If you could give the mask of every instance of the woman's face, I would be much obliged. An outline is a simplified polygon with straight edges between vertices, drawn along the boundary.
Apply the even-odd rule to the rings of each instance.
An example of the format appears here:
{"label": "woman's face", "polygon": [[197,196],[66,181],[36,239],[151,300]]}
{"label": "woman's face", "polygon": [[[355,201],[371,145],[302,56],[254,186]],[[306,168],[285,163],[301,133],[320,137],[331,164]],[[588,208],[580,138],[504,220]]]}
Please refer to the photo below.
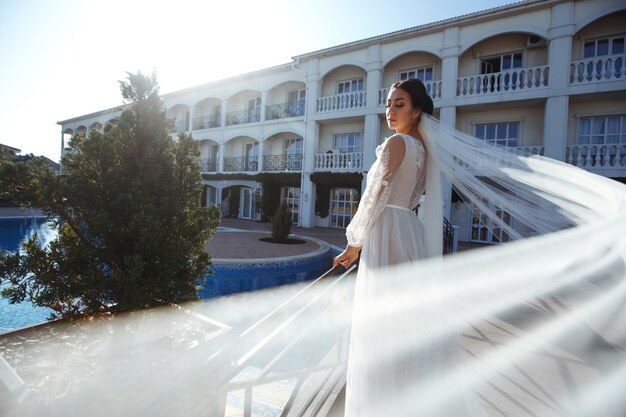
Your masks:
{"label": "woman's face", "polygon": [[420,112],[419,108],[413,109],[409,93],[400,88],[392,88],[389,92],[387,100],[386,111],[386,115],[388,127],[398,133],[409,133],[414,126],[416,125]]}

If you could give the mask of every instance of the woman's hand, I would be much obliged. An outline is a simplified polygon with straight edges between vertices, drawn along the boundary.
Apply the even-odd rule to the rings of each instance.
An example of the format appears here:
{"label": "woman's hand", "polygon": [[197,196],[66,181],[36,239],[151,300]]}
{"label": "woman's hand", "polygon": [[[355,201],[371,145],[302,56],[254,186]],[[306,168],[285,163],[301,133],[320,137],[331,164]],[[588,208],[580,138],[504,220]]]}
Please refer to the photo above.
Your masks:
{"label": "woman's hand", "polygon": [[342,253],[335,257],[333,263],[333,267],[340,265],[347,269],[358,257],[361,247],[353,247],[348,245]]}

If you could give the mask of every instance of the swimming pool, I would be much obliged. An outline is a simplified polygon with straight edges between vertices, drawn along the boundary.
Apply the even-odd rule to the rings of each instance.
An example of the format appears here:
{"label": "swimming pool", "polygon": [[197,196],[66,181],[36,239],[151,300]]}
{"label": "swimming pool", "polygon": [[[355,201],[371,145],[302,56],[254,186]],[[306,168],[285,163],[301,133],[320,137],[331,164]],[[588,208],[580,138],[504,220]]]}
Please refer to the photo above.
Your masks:
{"label": "swimming pool", "polygon": [[[215,272],[208,276],[205,284],[199,292],[200,298],[210,298],[240,292],[257,290],[316,278],[329,269],[333,258],[338,252],[331,248],[314,256],[290,260],[282,260],[278,262],[240,263],[215,263],[210,268]],[[44,218],[28,217],[30,218],[0,218],[0,250],[18,251],[21,245],[37,231],[40,244],[45,245],[56,237],[56,231],[53,225]],[[0,333],[43,322],[48,319],[52,311],[47,308],[33,306],[28,302],[17,304],[11,304],[4,298],[0,296]],[[226,232],[230,229],[220,227],[217,232]]]}

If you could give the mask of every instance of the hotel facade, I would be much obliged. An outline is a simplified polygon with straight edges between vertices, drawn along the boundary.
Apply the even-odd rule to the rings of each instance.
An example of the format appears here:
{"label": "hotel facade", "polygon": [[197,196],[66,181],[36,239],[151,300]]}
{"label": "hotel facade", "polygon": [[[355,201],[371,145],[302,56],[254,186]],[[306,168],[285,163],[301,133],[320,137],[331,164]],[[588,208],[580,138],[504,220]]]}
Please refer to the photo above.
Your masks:
{"label": "hotel facade", "polygon": [[[290,63],[162,95],[170,118],[175,120],[174,136],[181,131],[190,132],[199,144],[206,203],[221,206],[224,215],[260,220],[260,195],[270,189],[291,207],[293,222],[303,227],[346,227],[355,212],[368,170],[375,158],[375,148],[392,133],[385,124],[385,103],[389,86],[400,79],[421,78],[435,104],[435,117],[459,130],[518,153],[544,155],[622,182],[626,181],[626,3],[620,0],[528,0],[296,56]],[[493,244],[508,238],[476,209],[461,202],[451,189],[444,200],[446,217],[455,228],[455,241]],[[62,153],[70,136],[81,130],[99,129],[120,114],[119,107],[58,122],[62,129]]]}

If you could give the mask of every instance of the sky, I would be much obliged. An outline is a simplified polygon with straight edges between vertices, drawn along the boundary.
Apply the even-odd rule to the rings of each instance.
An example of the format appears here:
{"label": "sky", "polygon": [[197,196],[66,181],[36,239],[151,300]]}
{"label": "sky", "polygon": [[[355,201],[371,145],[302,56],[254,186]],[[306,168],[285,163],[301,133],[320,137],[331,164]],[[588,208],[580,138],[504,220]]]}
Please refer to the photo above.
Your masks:
{"label": "sky", "polygon": [[0,0],[0,143],[20,149],[22,154],[44,155],[55,161],[59,161],[61,148],[61,127],[57,122],[123,104],[118,82],[125,79],[127,72],[141,71],[148,74],[156,70],[161,93],[167,93],[200,84],[291,62],[291,57],[337,45],[512,3],[515,0],[448,0],[444,2],[417,0],[177,0],[164,2],[152,0]]}

